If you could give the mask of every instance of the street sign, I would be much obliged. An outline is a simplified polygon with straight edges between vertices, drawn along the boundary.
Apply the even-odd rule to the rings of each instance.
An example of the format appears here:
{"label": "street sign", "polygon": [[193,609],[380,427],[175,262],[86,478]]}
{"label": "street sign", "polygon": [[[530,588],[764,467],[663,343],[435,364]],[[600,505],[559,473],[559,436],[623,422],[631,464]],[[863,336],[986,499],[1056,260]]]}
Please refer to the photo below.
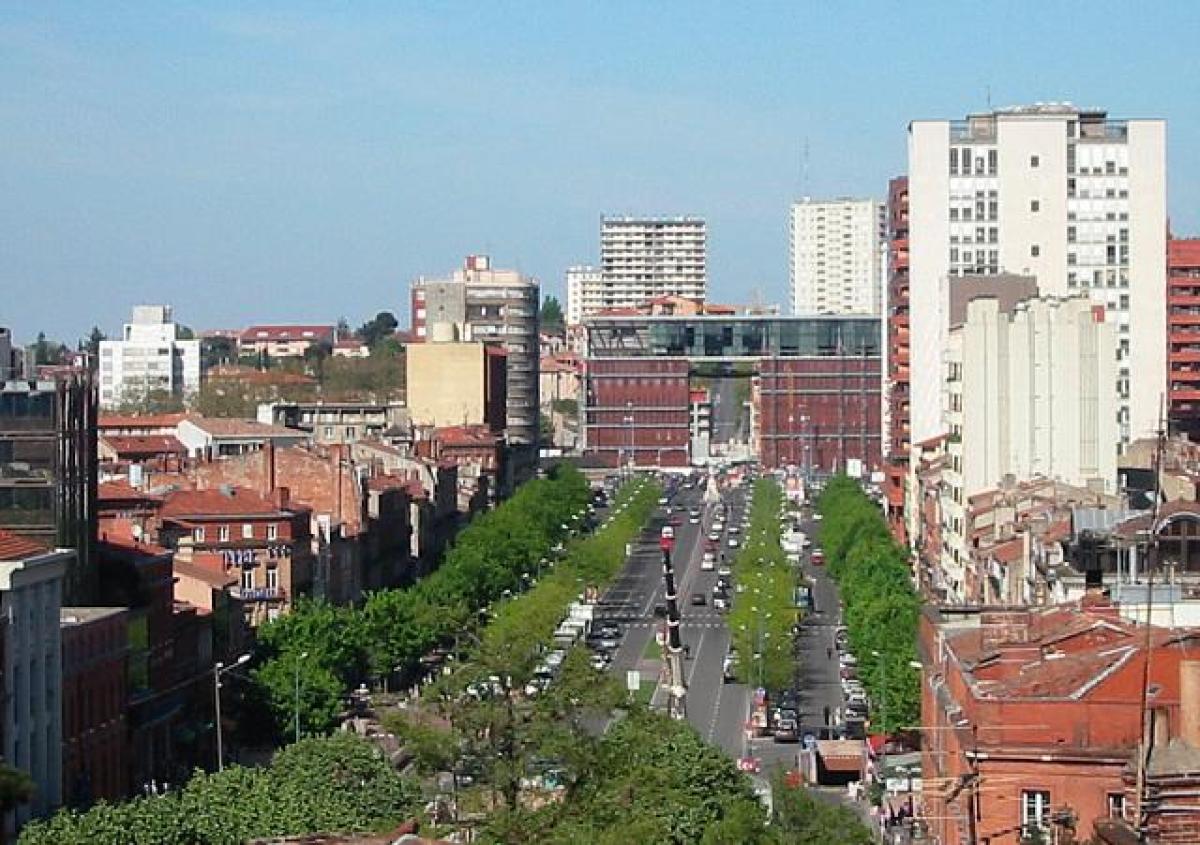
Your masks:
{"label": "street sign", "polygon": [[627,690],[631,693],[639,692],[641,683],[640,675],[640,671],[636,670],[628,670],[626,674],[626,680]]}

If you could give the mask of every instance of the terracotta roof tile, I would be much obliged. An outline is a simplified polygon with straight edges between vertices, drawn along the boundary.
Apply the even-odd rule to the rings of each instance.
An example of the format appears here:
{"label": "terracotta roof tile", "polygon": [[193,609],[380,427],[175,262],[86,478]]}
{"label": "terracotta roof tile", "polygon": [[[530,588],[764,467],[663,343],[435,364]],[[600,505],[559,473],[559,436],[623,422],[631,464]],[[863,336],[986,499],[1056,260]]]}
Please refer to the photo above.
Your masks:
{"label": "terracotta roof tile", "polygon": [[174,435],[129,436],[107,435],[102,434],[101,439],[119,455],[124,454],[140,455],[155,454],[184,454],[187,450]]}
{"label": "terracotta roof tile", "polygon": [[261,341],[309,341],[313,342],[332,341],[335,331],[335,327],[331,325],[258,325],[249,327],[242,331],[239,338],[242,343],[251,343]]}
{"label": "terracotta roof tile", "polygon": [[173,428],[188,415],[184,413],[169,413],[153,415],[103,414],[98,417],[97,428],[102,432],[106,429],[133,428]]}
{"label": "terracotta roof tile", "polygon": [[307,433],[301,430],[261,423],[254,420],[193,416],[189,416],[188,421],[212,436],[249,437],[259,436],[263,437],[274,436],[306,437]]}
{"label": "terracotta roof tile", "polygon": [[97,490],[97,501],[121,501],[136,500],[159,501],[160,497],[138,489],[123,481],[112,481],[99,484]]}
{"label": "terracotta roof tile", "polygon": [[229,487],[224,489],[181,490],[170,493],[166,496],[162,510],[163,517],[180,518],[197,518],[227,516],[267,516],[284,513],[274,503],[248,488]]}
{"label": "terracotta roof tile", "polygon": [[0,561],[18,561],[45,554],[51,551],[49,547],[37,542],[0,528]]}

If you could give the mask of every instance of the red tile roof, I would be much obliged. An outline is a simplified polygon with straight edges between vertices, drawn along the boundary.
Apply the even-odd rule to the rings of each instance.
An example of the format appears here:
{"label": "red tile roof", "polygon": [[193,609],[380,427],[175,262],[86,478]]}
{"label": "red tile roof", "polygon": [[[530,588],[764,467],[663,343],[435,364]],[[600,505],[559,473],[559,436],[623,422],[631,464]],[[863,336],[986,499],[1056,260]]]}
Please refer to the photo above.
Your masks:
{"label": "red tile roof", "polygon": [[252,420],[196,416],[189,416],[187,421],[214,437],[280,437],[284,436],[299,437],[307,437],[306,431],[262,423]]}
{"label": "red tile roof", "polygon": [[119,455],[133,455],[184,454],[186,450],[176,437],[170,435],[131,436],[105,435],[101,434],[101,439]]}
{"label": "red tile roof", "polygon": [[173,570],[178,575],[198,580],[211,586],[220,589],[237,583],[237,579],[231,575],[225,575],[211,571],[203,567],[176,560],[173,564]]}
{"label": "red tile roof", "polygon": [[327,341],[331,342],[335,333],[335,327],[331,325],[256,325],[247,328],[240,333],[239,340],[244,343],[251,343],[261,341],[291,341],[295,340],[316,342]]}
{"label": "red tile roof", "polygon": [[434,435],[443,445],[452,446],[476,446],[489,447],[497,445],[498,437],[485,426],[450,426],[437,428]]}
{"label": "red tile roof", "polygon": [[121,501],[136,500],[157,501],[161,498],[138,489],[123,481],[112,481],[99,484],[97,490],[97,501]]}
{"label": "red tile roof", "polygon": [[163,517],[194,519],[228,516],[266,516],[279,515],[283,513],[274,503],[253,490],[237,487],[227,487],[223,489],[181,490],[167,494],[162,510]]}
{"label": "red tile roof", "polygon": [[50,551],[50,547],[0,528],[0,560],[7,561],[17,561],[45,554]]}
{"label": "red tile roof", "polygon": [[166,414],[147,415],[103,414],[99,416],[97,426],[100,431],[107,429],[140,428],[173,428],[188,415],[184,413],[168,413]]}

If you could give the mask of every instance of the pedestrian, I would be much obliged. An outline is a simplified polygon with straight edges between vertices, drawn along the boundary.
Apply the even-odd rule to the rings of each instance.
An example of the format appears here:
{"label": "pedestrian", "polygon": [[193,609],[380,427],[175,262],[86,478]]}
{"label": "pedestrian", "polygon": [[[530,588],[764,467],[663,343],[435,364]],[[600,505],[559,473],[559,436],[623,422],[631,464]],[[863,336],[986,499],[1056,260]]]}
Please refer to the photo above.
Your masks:
{"label": "pedestrian", "polygon": [[832,658],[832,646],[827,646],[827,660],[831,660]]}
{"label": "pedestrian", "polygon": [[823,710],[824,718],[824,723],[827,727],[830,723],[830,717],[831,713],[829,705],[825,705]]}

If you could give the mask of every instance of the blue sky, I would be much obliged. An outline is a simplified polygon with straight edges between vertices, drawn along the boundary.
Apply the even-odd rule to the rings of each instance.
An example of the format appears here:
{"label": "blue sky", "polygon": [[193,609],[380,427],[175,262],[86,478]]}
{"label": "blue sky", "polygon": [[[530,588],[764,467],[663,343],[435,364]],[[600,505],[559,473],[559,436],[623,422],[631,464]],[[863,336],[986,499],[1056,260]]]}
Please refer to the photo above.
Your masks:
{"label": "blue sky", "polygon": [[[1189,3],[670,3],[666,2],[322,3],[9,2],[0,5],[0,318],[21,336],[79,337],[94,323],[113,333],[138,301],[174,303],[179,320],[198,328],[236,326],[252,321],[363,319],[384,308],[403,316],[411,277],[446,272],[472,251],[538,276],[548,292],[561,291],[564,267],[596,258],[601,213],[700,214],[709,220],[711,295],[724,300],[785,299],[788,202],[798,195],[884,195],[886,180],[904,169],[908,120],[958,116],[993,105],[1055,100],[1107,107],[1114,116],[1163,116],[1169,120],[1169,209],[1176,232],[1200,233],[1200,7]],[[806,140],[809,164],[803,185],[801,159]]]}

